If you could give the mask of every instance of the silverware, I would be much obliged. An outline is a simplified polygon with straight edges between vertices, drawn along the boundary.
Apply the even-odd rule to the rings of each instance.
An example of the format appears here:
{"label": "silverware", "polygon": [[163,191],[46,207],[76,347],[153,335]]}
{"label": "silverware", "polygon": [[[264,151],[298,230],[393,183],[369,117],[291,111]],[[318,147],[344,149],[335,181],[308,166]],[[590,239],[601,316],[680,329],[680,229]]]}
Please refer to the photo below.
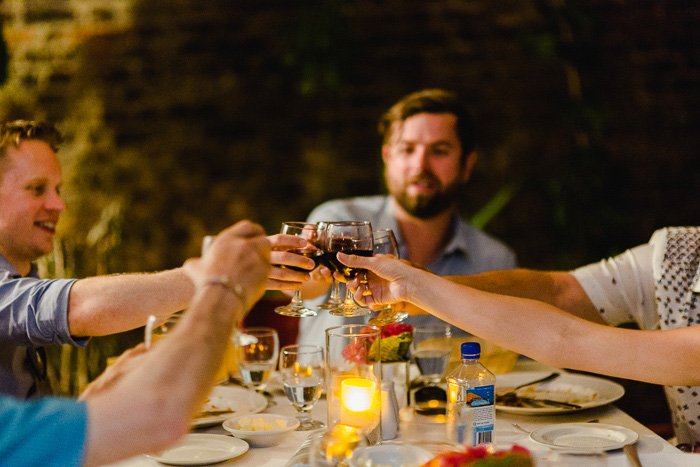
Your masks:
{"label": "silverware", "polygon": [[526,406],[529,406],[535,408],[540,408],[544,406],[557,407],[565,409],[577,410],[582,408],[582,406],[577,404],[571,403],[548,399],[531,398],[515,396],[517,397],[517,401]]}
{"label": "silverware", "polygon": [[561,372],[554,372],[549,375],[545,377],[526,383],[517,386],[504,393],[497,396],[499,402],[507,405],[509,402],[513,402],[517,396],[516,392],[521,389],[525,387],[534,385],[538,384],[542,384],[553,380],[560,376]]}
{"label": "silverware", "polygon": [[633,467],[643,467],[640,460],[635,442],[624,446],[623,450],[627,457]]}

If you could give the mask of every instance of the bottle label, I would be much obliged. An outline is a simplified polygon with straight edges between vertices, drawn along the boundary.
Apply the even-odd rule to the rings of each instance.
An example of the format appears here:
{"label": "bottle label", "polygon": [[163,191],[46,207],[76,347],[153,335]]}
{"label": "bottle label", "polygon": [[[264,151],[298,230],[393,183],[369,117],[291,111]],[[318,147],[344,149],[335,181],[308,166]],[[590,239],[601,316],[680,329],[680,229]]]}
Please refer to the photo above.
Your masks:
{"label": "bottle label", "polygon": [[466,389],[466,403],[463,409],[469,411],[470,415],[472,430],[472,440],[467,440],[471,445],[490,444],[493,442],[494,422],[495,415],[494,404],[494,386],[490,385],[477,387]]}

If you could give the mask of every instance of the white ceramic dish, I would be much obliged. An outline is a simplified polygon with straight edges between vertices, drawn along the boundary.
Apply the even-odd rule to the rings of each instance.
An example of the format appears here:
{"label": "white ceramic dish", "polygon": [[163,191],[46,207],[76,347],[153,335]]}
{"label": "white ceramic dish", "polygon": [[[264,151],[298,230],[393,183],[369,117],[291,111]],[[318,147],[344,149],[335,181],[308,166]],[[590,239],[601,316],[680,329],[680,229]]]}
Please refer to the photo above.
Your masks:
{"label": "white ceramic dish", "polygon": [[349,462],[351,467],[368,466],[390,466],[413,467],[420,466],[433,459],[436,456],[427,450],[420,447],[406,444],[400,445],[387,444],[360,448],[353,451],[353,456]]}
{"label": "white ceramic dish", "polygon": [[[559,388],[566,387],[575,393],[588,394],[593,392],[597,395],[593,400],[582,402],[573,402],[581,406],[581,409],[558,407],[513,407],[496,403],[496,409],[504,412],[528,415],[546,415],[567,413],[602,406],[613,402],[621,398],[624,394],[624,388],[615,382],[602,378],[578,374],[562,372],[561,376],[550,382],[534,387],[534,389]],[[497,393],[516,386],[547,376],[549,372],[516,372],[497,375],[496,388]],[[562,398],[565,403],[575,401]]]}
{"label": "white ceramic dish", "polygon": [[207,434],[189,434],[175,445],[165,451],[155,454],[145,455],[154,460],[163,464],[185,466],[207,465],[225,461],[241,455],[248,451],[249,445],[245,441],[225,435]]}
{"label": "white ceramic dish", "polygon": [[216,425],[221,423],[232,416],[247,414],[258,413],[264,410],[267,406],[267,399],[262,395],[254,391],[239,387],[233,386],[219,386],[214,387],[209,396],[210,404],[214,410],[219,409],[231,410],[224,413],[207,416],[203,416],[195,418],[192,424],[195,427],[200,427]]}
{"label": "white ceramic dish", "polygon": [[578,452],[583,453],[593,451],[607,451],[621,448],[638,440],[638,434],[630,429],[616,425],[583,423],[566,423],[542,427],[530,433],[530,438],[535,442],[554,449],[564,449],[568,452]]}
{"label": "white ceramic dish", "polygon": [[[227,431],[237,438],[243,439],[253,446],[258,447],[266,447],[273,446],[278,444],[300,425],[300,421],[295,418],[274,414],[247,414],[237,415],[224,421],[223,426]],[[261,418],[265,420],[276,420],[280,419],[285,420],[286,428],[282,429],[265,431],[249,431],[239,429],[238,420],[243,417],[256,418]]]}

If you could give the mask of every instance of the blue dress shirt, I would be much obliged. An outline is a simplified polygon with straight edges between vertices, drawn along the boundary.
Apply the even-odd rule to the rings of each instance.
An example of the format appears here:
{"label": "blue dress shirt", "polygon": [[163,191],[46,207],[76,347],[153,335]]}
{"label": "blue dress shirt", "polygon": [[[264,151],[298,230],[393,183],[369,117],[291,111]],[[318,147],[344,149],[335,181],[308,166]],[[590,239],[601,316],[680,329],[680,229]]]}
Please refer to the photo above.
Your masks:
{"label": "blue dress shirt", "polygon": [[35,347],[53,344],[69,344],[79,346],[86,346],[88,339],[74,339],[70,334],[68,324],[69,292],[76,279],[38,279],[35,266],[27,277],[21,277],[16,270],[5,258],[0,255],[0,394],[7,394],[22,398],[27,397],[35,382],[32,372],[32,364],[28,357]]}

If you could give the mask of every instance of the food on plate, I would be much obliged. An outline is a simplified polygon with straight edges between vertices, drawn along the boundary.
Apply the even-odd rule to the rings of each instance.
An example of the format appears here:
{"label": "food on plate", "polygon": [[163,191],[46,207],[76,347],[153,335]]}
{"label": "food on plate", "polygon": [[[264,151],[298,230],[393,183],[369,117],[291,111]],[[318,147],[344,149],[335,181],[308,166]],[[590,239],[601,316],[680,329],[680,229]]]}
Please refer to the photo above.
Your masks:
{"label": "food on plate", "polygon": [[261,418],[241,417],[237,422],[239,430],[248,431],[254,431],[258,432],[263,431],[270,431],[283,429],[287,428],[285,420],[280,418],[272,420],[268,420]]}
{"label": "food on plate", "polygon": [[485,446],[470,447],[465,451],[456,451],[444,452],[422,466],[423,467],[533,467],[534,463],[529,451],[525,448],[514,444],[510,450],[500,450],[490,454],[488,450]]}
{"label": "food on plate", "polygon": [[[525,406],[520,398],[540,400],[548,400],[570,404],[576,404],[580,405],[595,401],[598,397],[597,392],[592,388],[556,381],[552,382],[523,388],[516,391],[516,397],[501,398],[497,393],[497,404],[515,407],[520,407]],[[500,392],[502,395],[510,390],[504,387]]]}
{"label": "food on plate", "polygon": [[220,396],[214,395],[210,395],[204,403],[200,412],[197,416],[197,418],[216,416],[228,413],[234,413],[237,409],[233,407],[229,399],[223,398]]}

